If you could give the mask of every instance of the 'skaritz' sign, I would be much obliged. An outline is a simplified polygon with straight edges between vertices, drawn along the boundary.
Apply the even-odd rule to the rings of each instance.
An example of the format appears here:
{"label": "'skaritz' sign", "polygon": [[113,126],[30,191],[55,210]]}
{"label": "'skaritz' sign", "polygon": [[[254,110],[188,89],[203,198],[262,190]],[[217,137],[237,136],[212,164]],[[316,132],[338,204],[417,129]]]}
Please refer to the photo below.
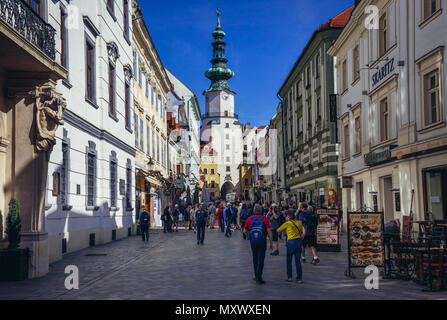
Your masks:
{"label": "'skaritz' sign", "polygon": [[372,75],[372,86],[374,87],[387,77],[390,73],[394,72],[395,68],[395,63],[394,65],[395,58],[391,58],[387,63],[380,68],[377,72]]}

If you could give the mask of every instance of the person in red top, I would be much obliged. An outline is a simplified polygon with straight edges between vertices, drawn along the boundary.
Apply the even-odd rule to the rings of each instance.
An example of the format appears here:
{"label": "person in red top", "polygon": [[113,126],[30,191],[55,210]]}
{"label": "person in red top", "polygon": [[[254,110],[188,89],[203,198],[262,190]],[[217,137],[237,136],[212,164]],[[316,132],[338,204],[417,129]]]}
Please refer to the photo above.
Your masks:
{"label": "person in red top", "polygon": [[251,243],[251,246],[253,258],[253,263],[255,276],[254,280],[255,280],[257,284],[266,284],[262,277],[263,270],[265,257],[267,248],[267,235],[270,243],[270,249],[273,249],[271,226],[268,218],[263,215],[262,207],[256,203],[253,210],[253,216],[249,217],[246,222],[244,228],[244,232],[248,237]]}

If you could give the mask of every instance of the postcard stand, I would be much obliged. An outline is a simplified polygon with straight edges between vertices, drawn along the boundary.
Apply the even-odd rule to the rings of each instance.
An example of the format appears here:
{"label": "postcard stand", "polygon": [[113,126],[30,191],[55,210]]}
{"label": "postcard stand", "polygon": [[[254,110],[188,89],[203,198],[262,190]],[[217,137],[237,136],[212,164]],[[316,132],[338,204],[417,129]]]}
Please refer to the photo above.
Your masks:
{"label": "postcard stand", "polygon": [[[380,268],[384,268],[385,266],[384,260],[385,256],[384,239],[384,212],[370,212],[360,211],[358,212],[348,212],[347,216],[348,240],[347,238],[348,252],[348,269],[344,272],[345,276],[355,279],[356,277],[352,270],[356,268],[365,268],[370,265],[374,265]],[[355,261],[359,262],[354,265],[352,263],[353,256],[352,251],[354,242],[353,237],[359,238],[359,240],[356,245]],[[361,240],[365,240],[360,245],[358,244]]]}

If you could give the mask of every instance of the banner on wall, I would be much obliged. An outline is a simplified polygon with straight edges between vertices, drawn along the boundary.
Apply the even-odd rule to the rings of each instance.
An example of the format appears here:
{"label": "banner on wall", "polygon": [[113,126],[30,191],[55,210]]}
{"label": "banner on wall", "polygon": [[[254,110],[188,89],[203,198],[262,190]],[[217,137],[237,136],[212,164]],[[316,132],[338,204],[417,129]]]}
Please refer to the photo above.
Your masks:
{"label": "banner on wall", "polygon": [[153,196],[154,210],[154,217],[156,225],[156,227],[162,227],[161,217],[160,206],[160,198],[158,194],[156,193],[155,192]]}

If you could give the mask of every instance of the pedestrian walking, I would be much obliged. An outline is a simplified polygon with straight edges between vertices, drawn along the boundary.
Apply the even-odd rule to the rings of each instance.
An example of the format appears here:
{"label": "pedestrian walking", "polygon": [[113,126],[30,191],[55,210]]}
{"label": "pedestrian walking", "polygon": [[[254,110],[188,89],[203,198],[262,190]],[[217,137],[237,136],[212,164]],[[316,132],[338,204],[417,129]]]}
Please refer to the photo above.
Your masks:
{"label": "pedestrian walking", "polygon": [[224,209],[223,214],[226,227],[225,232],[225,237],[231,237],[232,234],[231,229],[231,225],[233,221],[233,211],[231,207],[231,203],[227,203],[227,207]]}
{"label": "pedestrian walking", "polygon": [[175,232],[178,232],[179,217],[180,215],[179,205],[177,204],[176,203],[174,210],[172,211],[173,225],[175,228]]}
{"label": "pedestrian walking", "polygon": [[213,203],[212,202],[209,206],[209,227],[210,229],[214,229],[214,219],[216,208],[215,204]]}
{"label": "pedestrian walking", "polygon": [[317,245],[316,240],[317,219],[315,214],[305,202],[303,202],[301,208],[302,208],[299,212],[299,216],[298,218],[304,226],[306,231],[306,235],[303,241],[302,252],[302,261],[306,263],[305,255],[305,251],[306,247],[311,248],[313,254],[313,258],[311,262],[312,266],[321,263],[317,253],[316,246]]}
{"label": "pedestrian walking", "polygon": [[241,220],[242,207],[243,205],[241,202],[237,208],[237,212],[236,227],[239,231],[240,230],[242,229]]}
{"label": "pedestrian walking", "polygon": [[148,212],[146,211],[144,206],[141,206],[141,208],[139,216],[137,223],[140,227],[140,229],[142,236],[142,240],[146,242],[150,241],[149,240],[149,234],[150,220],[150,216]]}
{"label": "pedestrian walking", "polygon": [[197,209],[196,215],[197,233],[197,244],[199,245],[203,245],[204,243],[206,226],[208,219],[208,213],[204,206],[205,205],[201,205],[201,208]]}
{"label": "pedestrian walking", "polygon": [[267,237],[269,238],[270,244],[270,249],[273,249],[271,228],[270,223],[264,215],[263,217],[262,208],[260,205],[255,205],[253,212],[253,216],[248,218],[244,227],[244,233],[248,236],[250,241],[253,258],[253,264],[255,277],[254,278],[257,284],[266,284],[262,276],[263,272],[265,256],[267,248]]}
{"label": "pedestrian walking", "polygon": [[225,208],[223,204],[221,204],[218,213],[218,220],[219,226],[221,230],[222,233],[225,232],[225,222],[224,215],[223,213]]}
{"label": "pedestrian walking", "polygon": [[272,257],[273,256],[278,256],[279,254],[279,232],[277,232],[278,229],[282,224],[281,214],[275,204],[273,204],[270,208],[270,210],[267,216],[269,219],[271,226],[272,233],[273,249],[271,252]]}
{"label": "pedestrian walking", "polygon": [[162,217],[164,224],[163,223],[164,227],[163,233],[170,232],[171,232],[171,227],[172,221],[171,217],[172,211],[172,203],[169,203],[167,207],[165,209]]}
{"label": "pedestrian walking", "polygon": [[190,217],[189,206],[186,207],[182,206],[181,210],[184,220],[184,226],[185,230],[188,230],[190,223]]}
{"label": "pedestrian walking", "polygon": [[194,206],[194,209],[192,211],[192,216],[191,218],[193,222],[194,233],[198,232],[197,231],[197,224],[196,215],[199,209],[199,205],[197,202]]}
{"label": "pedestrian walking", "polygon": [[306,231],[301,221],[297,220],[295,214],[294,210],[288,210],[285,218],[286,222],[277,229],[277,232],[280,233],[286,231],[287,237],[286,243],[287,255],[286,261],[287,269],[287,281],[291,282],[293,276],[292,263],[293,257],[295,260],[297,275],[296,280],[298,283],[302,283],[302,270],[301,259],[300,259],[302,247],[302,242],[306,235]]}
{"label": "pedestrian walking", "polygon": [[[242,204],[240,219],[240,223],[242,230],[244,227],[246,222],[249,217],[249,212],[248,214],[247,206],[246,204]],[[243,238],[245,241],[247,238],[246,233],[242,232]]]}

